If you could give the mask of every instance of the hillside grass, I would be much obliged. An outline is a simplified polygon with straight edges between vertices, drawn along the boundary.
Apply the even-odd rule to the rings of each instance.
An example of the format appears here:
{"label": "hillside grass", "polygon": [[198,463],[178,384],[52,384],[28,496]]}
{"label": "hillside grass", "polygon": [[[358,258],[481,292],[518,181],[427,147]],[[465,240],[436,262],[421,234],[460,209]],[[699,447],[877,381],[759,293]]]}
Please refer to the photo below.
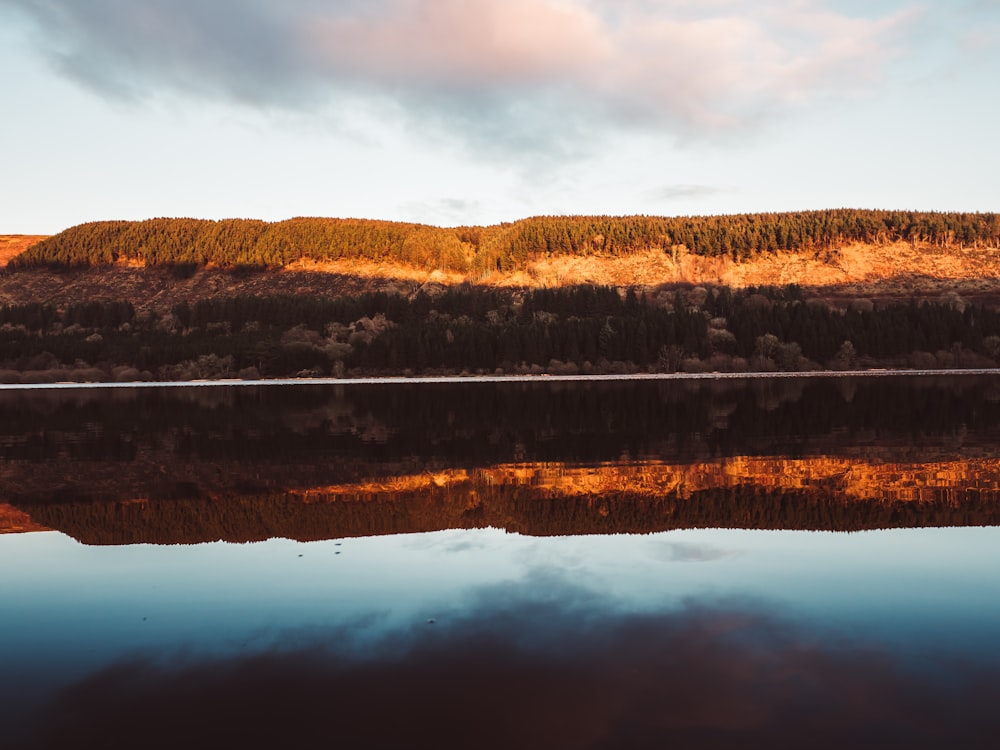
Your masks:
{"label": "hillside grass", "polygon": [[11,260],[39,242],[47,238],[45,235],[0,235],[0,267],[6,266]]}

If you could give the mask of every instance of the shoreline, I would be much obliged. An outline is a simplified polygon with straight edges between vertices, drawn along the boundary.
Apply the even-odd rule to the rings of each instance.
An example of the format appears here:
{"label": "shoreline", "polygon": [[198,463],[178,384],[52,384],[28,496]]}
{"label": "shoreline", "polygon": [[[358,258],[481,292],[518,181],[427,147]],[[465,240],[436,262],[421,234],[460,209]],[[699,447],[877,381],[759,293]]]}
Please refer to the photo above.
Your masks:
{"label": "shoreline", "polygon": [[764,372],[657,373],[574,375],[548,375],[398,376],[348,378],[275,378],[251,380],[237,379],[214,379],[179,381],[72,382],[0,384],[0,391],[110,389],[139,388],[176,388],[328,385],[426,385],[435,384],[575,382],[741,380],[842,378],[965,376],[1000,376],[1000,368],[973,368],[969,369],[907,369],[835,370]]}

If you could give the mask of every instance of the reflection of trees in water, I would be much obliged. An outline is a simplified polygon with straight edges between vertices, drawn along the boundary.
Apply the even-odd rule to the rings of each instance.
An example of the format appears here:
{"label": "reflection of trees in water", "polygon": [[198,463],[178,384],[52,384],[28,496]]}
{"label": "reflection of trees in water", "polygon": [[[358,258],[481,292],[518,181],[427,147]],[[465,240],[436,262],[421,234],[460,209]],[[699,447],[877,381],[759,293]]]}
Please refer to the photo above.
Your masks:
{"label": "reflection of trees in water", "polygon": [[[533,534],[644,532],[688,526],[844,529],[931,525],[993,524],[999,483],[991,463],[1000,434],[1000,402],[989,377],[753,381],[562,383],[270,387],[0,394],[0,499],[26,509],[35,521],[95,542],[254,539],[277,535],[306,539],[492,525]],[[529,480],[513,480],[515,463]]]}
{"label": "reflection of trees in water", "polygon": [[817,486],[791,489],[749,483],[659,494],[641,494],[624,490],[599,494],[564,494],[527,483],[492,484],[467,478],[449,482],[428,481],[413,490],[342,493],[316,491],[155,501],[61,502],[25,507],[35,522],[61,531],[89,544],[192,543],[219,540],[242,542],[278,537],[309,540],[433,531],[452,528],[499,528],[535,536],[656,532],[684,528],[726,528],[854,531],[862,529],[1000,525],[1000,490],[996,489],[1000,475],[994,477],[993,489],[942,486],[926,493],[922,500],[849,497],[818,482]]}
{"label": "reflection of trees in water", "polygon": [[457,463],[492,463],[516,460],[603,461],[622,456],[700,456],[830,452],[832,444],[940,442],[945,437],[967,444],[996,441],[1000,427],[1000,401],[993,397],[996,386],[987,377],[933,378],[662,382],[405,385],[223,388],[16,394],[0,394],[0,458],[8,461],[53,459],[131,461],[150,452],[192,460],[281,461],[304,459],[327,461],[347,455],[373,460],[442,457]]}

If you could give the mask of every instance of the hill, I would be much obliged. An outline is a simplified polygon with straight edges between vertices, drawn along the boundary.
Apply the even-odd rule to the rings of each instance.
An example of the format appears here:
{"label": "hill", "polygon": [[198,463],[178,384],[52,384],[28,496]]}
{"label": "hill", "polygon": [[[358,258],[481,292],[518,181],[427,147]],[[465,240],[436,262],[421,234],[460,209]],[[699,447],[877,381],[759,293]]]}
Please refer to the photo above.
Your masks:
{"label": "hill", "polygon": [[617,258],[652,252],[676,264],[680,255],[741,262],[776,253],[807,252],[822,260],[828,252],[858,243],[881,246],[901,242],[944,248],[1000,249],[1000,215],[990,214],[931,213],[842,209],[807,212],[694,217],[602,216],[536,217],[494,226],[445,228],[394,222],[350,219],[300,218],[274,223],[252,220],[153,219],[139,222],[109,221],[78,225],[38,243],[9,263],[13,269],[40,267],[69,268],[112,264],[216,266],[280,269],[296,263],[354,261],[401,264],[421,269],[457,272],[478,281],[496,274],[523,271],[540,258],[586,257]]}
{"label": "hill", "polygon": [[410,295],[419,291],[467,283],[520,289],[588,285],[643,288],[648,291],[675,285],[711,285],[735,288],[792,284],[826,300],[938,298],[951,294],[988,305],[1000,305],[1000,217],[996,215],[843,210],[703,217],[537,217],[495,226],[446,228],[374,220],[296,219],[274,223],[250,220],[155,219],[137,222],[114,221],[83,224],[47,238],[0,238],[0,250],[13,259],[0,277],[0,303],[15,304],[43,301],[62,306],[82,300],[129,300],[139,311],[169,312],[176,303],[218,296],[269,295],[333,295],[380,291]]}
{"label": "hill", "polygon": [[169,313],[176,304],[214,297],[297,295],[326,297],[376,292],[413,296],[422,290],[431,294],[465,284],[514,290],[590,285],[638,288],[654,294],[665,288],[708,286],[739,288],[795,284],[807,295],[843,308],[861,297],[879,301],[919,299],[923,301],[962,300],[1000,308],[1000,248],[945,247],[903,241],[880,245],[855,243],[824,252],[794,251],[760,255],[744,261],[698,256],[683,249],[669,255],[655,249],[623,256],[591,255],[540,256],[526,261],[522,270],[494,273],[484,278],[465,273],[430,269],[393,261],[332,260],[328,261],[300,260],[270,271],[245,267],[147,266],[137,262],[70,268],[33,267],[0,274],[0,306],[44,302],[63,307],[83,300],[100,301],[129,300],[139,312]]}
{"label": "hill", "polygon": [[165,219],[84,224],[30,245],[0,272],[0,381],[170,379],[304,375],[583,372],[792,370],[859,367],[974,368],[1000,366],[1000,220],[997,215],[843,210],[713,217],[539,217],[497,226],[444,228],[368,220],[298,219],[283,221]]}

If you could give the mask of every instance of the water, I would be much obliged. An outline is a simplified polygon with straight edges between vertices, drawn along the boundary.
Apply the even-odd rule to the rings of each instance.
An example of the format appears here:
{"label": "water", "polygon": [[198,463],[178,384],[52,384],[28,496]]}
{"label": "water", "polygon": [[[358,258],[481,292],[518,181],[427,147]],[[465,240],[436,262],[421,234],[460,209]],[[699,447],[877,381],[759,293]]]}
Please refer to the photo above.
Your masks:
{"label": "water", "polygon": [[0,525],[22,533],[0,534],[0,744],[6,747],[265,746],[321,743],[353,747],[631,747],[830,746],[993,747],[1000,671],[1000,532],[1000,394],[992,377],[702,382],[517,383],[0,393]]}

